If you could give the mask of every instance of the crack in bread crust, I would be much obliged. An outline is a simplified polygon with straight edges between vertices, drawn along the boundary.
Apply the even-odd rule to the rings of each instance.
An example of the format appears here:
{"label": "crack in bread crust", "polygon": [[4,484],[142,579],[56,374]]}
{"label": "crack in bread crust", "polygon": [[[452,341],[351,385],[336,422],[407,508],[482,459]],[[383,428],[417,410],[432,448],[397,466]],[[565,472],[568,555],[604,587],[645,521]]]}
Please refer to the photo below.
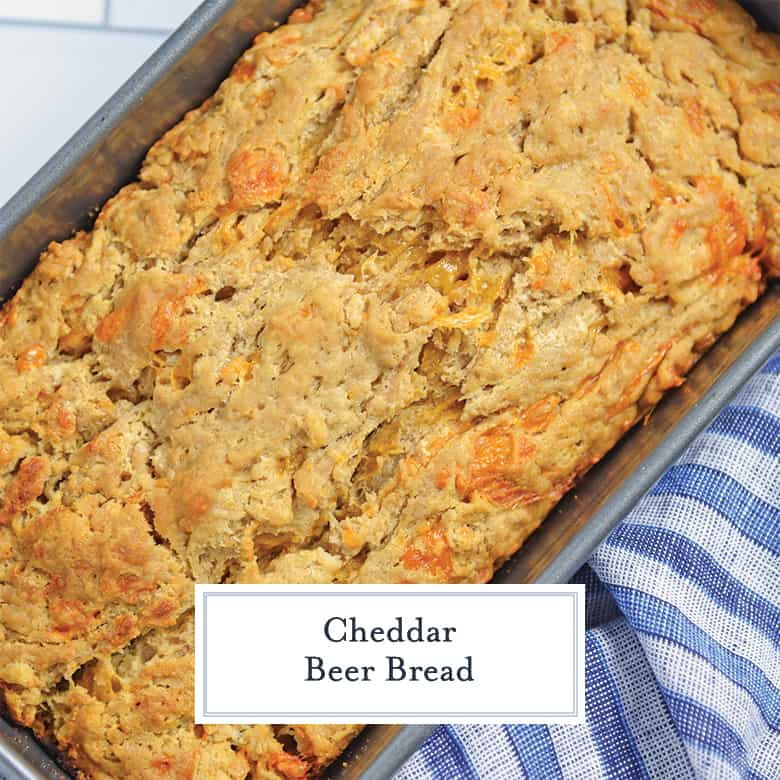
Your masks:
{"label": "crack in bread crust", "polygon": [[12,715],[56,743],[85,777],[310,778],[340,753],[359,727],[295,726],[195,727],[192,722],[192,582],[482,582],[521,545],[563,493],[662,397],[780,270],[780,48],[732,0],[315,0],[274,32],[260,34],[213,97],[189,114],[149,151],[138,180],[106,203],[92,230],[51,245],[15,297],[0,312],[0,684]]}

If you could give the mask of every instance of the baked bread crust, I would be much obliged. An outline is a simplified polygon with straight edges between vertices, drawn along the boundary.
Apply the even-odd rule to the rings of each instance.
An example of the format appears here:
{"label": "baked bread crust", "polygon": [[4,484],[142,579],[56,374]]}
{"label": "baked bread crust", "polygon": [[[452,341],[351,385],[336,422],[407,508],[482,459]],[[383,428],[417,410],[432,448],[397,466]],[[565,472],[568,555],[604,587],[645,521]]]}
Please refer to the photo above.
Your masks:
{"label": "baked bread crust", "polygon": [[92,230],[51,246],[0,316],[0,677],[12,716],[55,741],[85,777],[304,778],[338,755],[357,727],[192,726],[192,582],[482,582],[525,540],[563,493],[672,387],[780,267],[780,45],[730,0],[449,0],[334,0],[295,11],[290,24],[258,37],[214,96],[188,115],[150,150],[138,179],[105,205]]}

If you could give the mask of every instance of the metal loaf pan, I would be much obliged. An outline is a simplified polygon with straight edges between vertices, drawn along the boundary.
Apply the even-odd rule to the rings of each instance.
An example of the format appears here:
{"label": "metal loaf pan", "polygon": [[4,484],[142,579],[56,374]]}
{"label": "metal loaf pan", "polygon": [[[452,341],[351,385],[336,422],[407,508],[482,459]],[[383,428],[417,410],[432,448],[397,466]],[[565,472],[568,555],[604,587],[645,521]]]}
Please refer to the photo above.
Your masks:
{"label": "metal loaf pan", "polygon": [[[207,0],[49,162],[0,211],[0,301],[8,297],[34,265],[48,241],[66,238],[75,230],[88,227],[95,210],[136,175],[143,156],[152,143],[191,109],[211,94],[255,35],[283,21],[298,3],[293,0]],[[693,370],[684,386],[668,394],[645,424],[634,429],[563,500],[526,544],[496,575],[494,582],[566,582],[613,526],[618,523],[695,436],[699,433],[780,344],[780,291],[777,284],[741,316],[732,330],[721,338]],[[373,726],[366,729],[324,775],[331,780],[381,780],[388,779],[434,728],[429,726]],[[29,733],[0,718],[0,780],[67,780],[68,775]],[[765,28],[780,32],[780,0],[745,0],[744,4]]]}

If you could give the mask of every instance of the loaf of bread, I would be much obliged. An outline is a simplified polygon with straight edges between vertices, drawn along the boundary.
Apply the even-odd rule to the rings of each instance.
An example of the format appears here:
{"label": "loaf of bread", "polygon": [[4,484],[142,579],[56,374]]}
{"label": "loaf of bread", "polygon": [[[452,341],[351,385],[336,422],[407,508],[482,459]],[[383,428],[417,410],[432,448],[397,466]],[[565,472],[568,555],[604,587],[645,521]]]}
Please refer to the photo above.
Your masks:
{"label": "loaf of bread", "polygon": [[[306,779],[339,754],[357,727],[267,726],[206,727],[193,725],[193,582],[484,582],[520,545],[573,483],[661,398],[760,292],[780,260],[780,45],[731,0],[326,0],[295,11],[287,25],[258,37],[214,96],[165,135],[150,151],[137,180],[103,207],[92,230],[51,245],[0,318],[0,680],[11,715],[53,742],[85,778]],[[285,642],[285,626],[268,626],[268,642]]]}

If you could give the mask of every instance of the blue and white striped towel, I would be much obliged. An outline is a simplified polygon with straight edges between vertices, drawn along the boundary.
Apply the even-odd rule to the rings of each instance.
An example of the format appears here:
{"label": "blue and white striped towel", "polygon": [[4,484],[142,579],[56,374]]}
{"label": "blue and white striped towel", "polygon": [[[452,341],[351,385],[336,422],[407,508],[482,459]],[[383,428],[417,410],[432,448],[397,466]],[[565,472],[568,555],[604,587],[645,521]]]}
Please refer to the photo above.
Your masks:
{"label": "blue and white striped towel", "polygon": [[690,778],[780,778],[780,355],[778,351],[597,550],[577,578],[587,586],[586,681],[586,726],[449,726],[438,729],[397,775],[396,780],[493,780],[582,778],[686,780]]}

